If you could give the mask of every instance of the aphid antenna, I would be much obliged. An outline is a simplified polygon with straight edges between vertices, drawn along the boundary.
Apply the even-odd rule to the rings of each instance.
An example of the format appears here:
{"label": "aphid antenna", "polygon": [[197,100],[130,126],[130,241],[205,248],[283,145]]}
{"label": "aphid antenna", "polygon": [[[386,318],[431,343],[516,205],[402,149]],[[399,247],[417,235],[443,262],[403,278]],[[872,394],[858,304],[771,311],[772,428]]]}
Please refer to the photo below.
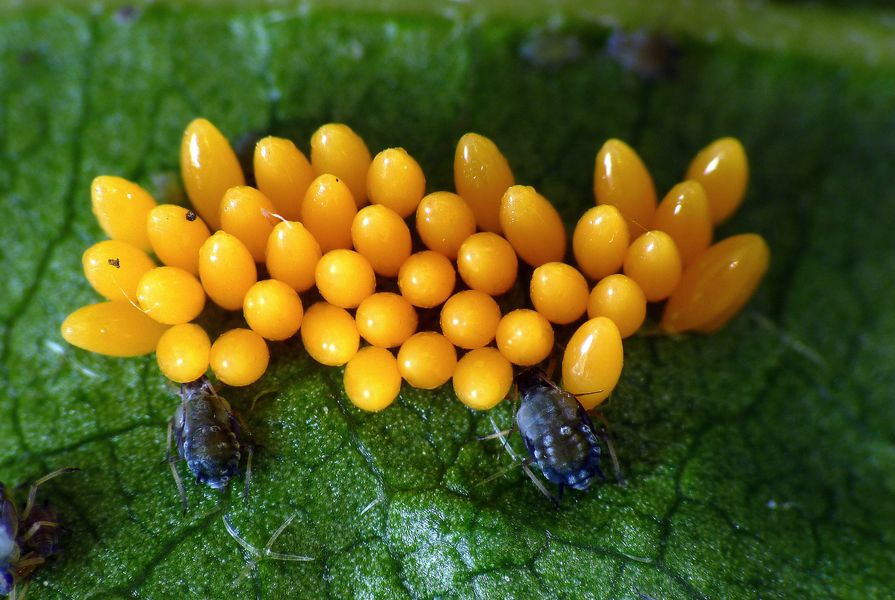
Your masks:
{"label": "aphid antenna", "polygon": [[600,411],[595,410],[588,415],[595,418],[601,423],[602,427],[597,433],[606,444],[613,466],[617,481],[620,485],[625,486],[627,482],[622,475],[619,463],[610,432],[611,428],[608,421]]}
{"label": "aphid antenna", "polygon": [[667,337],[676,340],[683,339],[683,335],[675,333],[666,333],[661,328],[654,324],[646,327],[641,327],[634,335],[637,337],[642,337],[646,338],[653,337]]}
{"label": "aphid antenna", "polygon": [[274,218],[279,220],[284,223],[289,223],[289,221],[284,217],[277,213],[266,210],[268,209],[261,208],[262,217],[263,215],[267,219]]}
{"label": "aphid antenna", "polygon": [[149,315],[150,311],[158,305],[158,304],[149,309],[144,309],[133,299],[132,299],[118,282],[114,272],[113,272],[112,276],[112,280],[115,285],[129,304],[133,306],[134,308],[147,315]]}
{"label": "aphid antenna", "polygon": [[80,471],[80,469],[73,467],[64,467],[43,476],[32,484],[28,494],[26,504],[24,509],[20,516],[20,520],[25,521],[30,514],[35,502],[38,489],[40,486],[54,478],[64,474]]}
{"label": "aphid antenna", "polygon": [[778,325],[762,314],[756,312],[750,311],[750,315],[757,324],[767,330],[779,336],[784,345],[813,364],[826,370],[829,370],[829,365],[822,355],[800,340],[792,335],[786,332]]}
{"label": "aphid antenna", "polygon": [[[499,439],[503,447],[515,463],[521,463],[522,461],[509,444],[507,440],[507,436],[495,435],[495,438]],[[489,414],[488,416],[493,428],[495,434],[499,434],[500,432],[498,425],[494,419],[493,415]]]}
{"label": "aphid antenna", "polygon": [[646,233],[650,231],[649,229],[640,223],[636,220],[632,218],[629,220],[633,223],[643,231],[643,233]]}
{"label": "aphid antenna", "polygon": [[276,394],[280,391],[274,388],[270,388],[261,391],[254,396],[251,402],[248,413],[250,414],[254,411],[257,401],[266,396]]}
{"label": "aphid antenna", "polygon": [[646,557],[633,555],[622,552],[620,552],[621,555],[631,560],[645,564],[649,564],[653,562],[650,558]]}
{"label": "aphid antenna", "polygon": [[230,520],[229,515],[223,516],[224,525],[228,533],[251,557],[237,579],[238,582],[248,575],[257,565],[262,560],[268,559],[296,562],[306,562],[316,560],[312,557],[273,552],[272,547],[276,540],[295,518],[294,514],[286,519],[274,532],[263,549],[259,549],[240,536]]}

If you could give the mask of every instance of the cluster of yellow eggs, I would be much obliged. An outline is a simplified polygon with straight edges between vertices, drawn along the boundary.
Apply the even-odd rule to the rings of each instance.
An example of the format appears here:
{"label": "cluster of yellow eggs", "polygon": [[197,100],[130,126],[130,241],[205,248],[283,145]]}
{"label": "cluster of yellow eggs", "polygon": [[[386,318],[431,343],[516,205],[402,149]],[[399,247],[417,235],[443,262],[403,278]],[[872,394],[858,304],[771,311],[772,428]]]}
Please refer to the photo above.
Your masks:
{"label": "cluster of yellow eggs", "polygon": [[[82,255],[86,279],[107,301],[78,309],[62,323],[63,337],[75,346],[107,355],[131,356],[155,352],[161,372],[175,382],[190,382],[211,370],[222,383],[240,387],[257,381],[268,368],[268,343],[299,336],[308,354],[322,365],[344,366],[344,386],[349,399],[363,410],[378,411],[395,401],[403,381],[416,388],[433,389],[451,381],[458,398],[473,409],[491,409],[511,391],[514,365],[531,366],[546,360],[554,350],[554,326],[569,326],[587,317],[564,346],[561,383],[589,409],[603,401],[617,384],[623,364],[622,339],[635,333],[645,321],[647,302],[667,301],[659,327],[666,332],[714,331],[728,321],[750,298],[768,266],[768,247],[758,234],[736,235],[711,246],[714,225],[731,215],[743,198],[748,178],[745,152],[737,139],[723,138],[706,147],[693,160],[684,179],[658,203],[653,181],[638,155],[620,140],[608,140],[597,154],[594,178],[595,206],[584,213],[574,229],[571,245],[577,267],[564,262],[568,244],[566,229],[555,207],[532,187],[517,185],[507,161],[492,140],[470,132],[456,146],[454,169],[456,192],[438,191],[426,195],[426,179],[420,166],[403,148],[387,148],[373,157],[364,141],[345,124],[325,124],[311,136],[311,160],[289,140],[269,136],[256,143],[253,166],[257,188],[247,186],[241,165],[227,139],[208,120],[198,119],[188,125],[181,146],[181,173],[193,210],[172,204],[159,204],[137,184],[115,176],[100,176],[92,184],[93,212],[110,239],[93,245]],[[228,330],[213,340],[196,322],[208,299],[225,310],[242,310],[247,327]],[[529,285],[531,306],[502,314],[496,298],[515,286],[521,260],[534,268]],[[438,311],[441,331],[418,331],[420,311]],[[322,299],[305,309],[300,294],[315,290]]]}

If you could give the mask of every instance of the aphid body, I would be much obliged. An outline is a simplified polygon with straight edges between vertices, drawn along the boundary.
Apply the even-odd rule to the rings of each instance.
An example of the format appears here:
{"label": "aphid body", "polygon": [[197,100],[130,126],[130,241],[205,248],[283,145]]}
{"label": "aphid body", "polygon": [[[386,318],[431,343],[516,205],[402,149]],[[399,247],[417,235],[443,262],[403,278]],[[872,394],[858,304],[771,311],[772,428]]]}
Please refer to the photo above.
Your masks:
{"label": "aphid body", "polygon": [[606,479],[600,469],[601,450],[591,418],[574,395],[551,382],[543,372],[536,368],[529,368],[518,374],[516,380],[521,401],[515,420],[529,454],[548,480],[560,486],[560,494],[565,486],[580,490],[588,489],[595,477]]}
{"label": "aphid body", "polygon": [[[227,401],[216,393],[207,378],[203,376],[192,382],[180,385],[182,401],[169,425],[169,452],[171,433],[173,429],[174,439],[179,456],[186,461],[188,468],[195,476],[198,483],[206,483],[215,490],[225,488],[233,477],[239,474],[239,464],[242,450],[247,449],[250,458],[252,446],[250,436],[243,427]],[[169,457],[177,485],[186,506],[185,496],[173,463]],[[247,486],[250,475],[250,464],[247,468]]]}
{"label": "aphid body", "polygon": [[0,596],[8,596],[15,597],[16,584],[27,577],[57,551],[61,532],[56,511],[47,505],[35,506],[37,490],[40,485],[57,476],[78,470],[73,468],[63,468],[46,475],[32,484],[25,507],[20,513],[12,496],[4,484],[0,482]]}

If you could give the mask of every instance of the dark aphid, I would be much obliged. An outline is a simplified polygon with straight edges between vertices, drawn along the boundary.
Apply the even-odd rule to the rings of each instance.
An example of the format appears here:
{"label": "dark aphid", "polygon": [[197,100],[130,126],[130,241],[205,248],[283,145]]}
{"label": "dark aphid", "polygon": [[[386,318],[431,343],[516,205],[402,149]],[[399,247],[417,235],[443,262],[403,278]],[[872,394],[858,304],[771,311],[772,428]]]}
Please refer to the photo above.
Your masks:
{"label": "dark aphid", "polygon": [[47,505],[35,506],[36,497],[39,486],[60,475],[79,470],[75,468],[63,468],[48,474],[33,483],[29,491],[24,509],[20,514],[8,489],[0,482],[0,596],[16,597],[16,586],[18,582],[28,578],[33,571],[57,551],[61,529],[56,512]]}
{"label": "dark aphid", "polygon": [[678,47],[668,35],[656,31],[642,30],[627,32],[617,29],[612,33],[607,41],[607,53],[624,69],[648,81],[655,81],[669,78],[675,75],[680,52]]}
{"label": "dark aphid", "polygon": [[181,404],[169,422],[166,454],[186,511],[187,503],[184,489],[170,453],[172,432],[179,457],[185,460],[189,469],[195,476],[198,483],[206,483],[214,489],[224,489],[239,472],[239,465],[243,450],[247,455],[246,481],[244,493],[247,498],[251,474],[251,459],[254,446],[252,438],[226,400],[217,394],[207,378],[203,376],[195,381],[181,385]]}
{"label": "dark aphid", "polygon": [[[606,480],[600,468],[601,452],[598,436],[607,442],[617,475],[618,467],[611,444],[604,430],[595,428],[589,415],[574,395],[551,382],[547,375],[538,368],[529,368],[516,375],[515,381],[520,399],[520,404],[515,416],[514,428],[518,428],[530,456],[521,462],[523,469],[541,491],[554,502],[558,502],[530,470],[529,464],[536,463],[547,480],[559,486],[558,494],[561,499],[565,486],[580,490],[587,490],[595,478]],[[513,430],[507,430],[487,437],[504,437]]]}

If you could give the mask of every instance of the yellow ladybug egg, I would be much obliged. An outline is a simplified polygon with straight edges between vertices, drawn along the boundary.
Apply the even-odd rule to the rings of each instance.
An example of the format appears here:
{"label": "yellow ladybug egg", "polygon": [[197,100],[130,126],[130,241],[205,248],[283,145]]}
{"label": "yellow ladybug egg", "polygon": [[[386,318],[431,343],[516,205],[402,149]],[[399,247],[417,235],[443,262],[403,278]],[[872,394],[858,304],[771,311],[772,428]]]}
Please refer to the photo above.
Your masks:
{"label": "yellow ladybug egg", "polygon": [[585,409],[590,410],[606,399],[617,384],[622,370],[623,362],[622,340],[618,329],[613,321],[606,317],[597,317],[587,321],[579,327],[570,339],[564,352],[562,363],[562,384],[565,389],[576,396]]}
{"label": "yellow ladybug egg", "polygon": [[321,248],[312,234],[299,222],[288,221],[278,223],[274,228],[268,239],[266,253],[266,264],[271,277],[286,283],[298,292],[306,291],[315,285],[315,276],[316,266],[322,256]]}
{"label": "yellow ladybug egg", "polygon": [[359,253],[369,260],[372,267],[377,274],[388,277],[396,277],[401,266],[411,254],[411,237],[409,228],[400,215],[386,206],[375,204],[363,208],[356,214],[351,227],[351,235],[354,247]]}
{"label": "yellow ladybug egg", "polygon": [[242,308],[245,294],[257,280],[257,271],[253,257],[243,243],[233,235],[219,230],[200,247],[199,274],[202,285],[209,297],[218,305],[227,310],[238,310]]}
{"label": "yellow ladybug egg", "polygon": [[393,210],[403,219],[414,213],[425,192],[425,177],[419,164],[402,148],[389,148],[377,154],[370,166],[367,178],[367,190],[371,203],[383,205]]}
{"label": "yellow ladybug egg", "polygon": [[454,177],[456,192],[472,207],[478,227],[489,232],[502,232],[499,215],[501,199],[506,190],[516,182],[507,160],[491,139],[475,133],[466,133],[458,142],[455,153],[454,164]]}
{"label": "yellow ladybug egg", "polygon": [[755,292],[769,265],[770,253],[764,238],[756,234],[742,234],[730,237],[713,245],[702,253],[685,269],[680,282],[666,305],[660,325],[667,333],[677,333],[691,330],[709,334],[719,329],[741,310]]}
{"label": "yellow ladybug egg", "polygon": [[578,319],[585,313],[589,292],[587,282],[578,270],[568,264],[557,262],[543,264],[535,270],[530,281],[530,297],[536,310],[551,322],[559,324],[568,324]]}
{"label": "yellow ladybug egg", "polygon": [[145,252],[130,244],[114,240],[106,240],[93,245],[85,251],[82,257],[82,263],[86,279],[98,293],[110,300],[128,300],[135,301],[138,282],[143,275],[156,266]]}
{"label": "yellow ladybug egg", "polygon": [[644,322],[646,314],[646,298],[642,290],[634,280],[622,274],[613,274],[601,280],[593,289],[590,294],[587,308],[588,318],[592,319],[599,316],[609,317],[616,325],[622,338],[626,338],[634,334]]}
{"label": "yellow ladybug egg", "polygon": [[457,260],[458,270],[464,282],[471,288],[496,296],[507,292],[515,282],[518,269],[518,261],[512,245],[502,237],[492,232],[481,232],[468,237],[460,247]]}
{"label": "yellow ladybug egg", "polygon": [[369,149],[361,137],[345,124],[331,123],[322,126],[311,137],[311,162],[316,175],[330,174],[344,181],[349,189],[357,209],[367,204],[367,176],[372,160]]}
{"label": "yellow ladybug egg", "polygon": [[721,223],[732,215],[742,202],[748,183],[748,162],[744,148],[738,139],[731,137],[725,137],[712,142],[695,156],[686,173],[686,178],[698,181],[705,189],[712,221],[715,224]]}
{"label": "yellow ladybug egg", "polygon": [[513,377],[512,367],[509,361],[496,349],[488,347],[476,349],[469,352],[458,361],[453,377],[453,387],[458,398],[467,406],[476,410],[488,410],[494,407],[507,396],[512,385]]}
{"label": "yellow ladybug egg", "polygon": [[398,276],[398,283],[402,296],[413,305],[422,308],[430,308],[440,305],[448,299],[454,290],[456,281],[456,275],[453,265],[444,255],[431,251],[424,251],[412,255],[402,264]]}
{"label": "yellow ladybug egg", "polygon": [[69,344],[88,351],[109,356],[127,357],[148,354],[154,351],[162,335],[169,327],[154,320],[135,307],[130,302],[121,300],[106,302],[84,306],[70,314],[61,325],[61,335]]}
{"label": "yellow ladybug egg", "polygon": [[672,188],[660,204],[655,214],[652,226],[654,230],[664,231],[674,240],[684,265],[690,262],[712,243],[713,228],[707,200],[701,185],[696,181],[691,180],[678,184]]}
{"label": "yellow ladybug egg", "polygon": [[538,312],[527,309],[518,309],[505,314],[498,325],[496,333],[496,343],[502,355],[514,364],[522,366],[532,366],[546,359],[552,351],[554,342],[554,332],[548,320]]}
{"label": "yellow ladybug egg", "polygon": [[303,314],[303,305],[295,290],[283,282],[273,279],[256,282],[248,291],[244,300],[243,310],[246,321],[251,329],[268,340],[280,341],[292,337],[298,330],[301,325]]}
{"label": "yellow ladybug egg", "polygon": [[351,402],[360,409],[370,412],[378,412],[392,404],[400,392],[401,384],[401,378],[395,357],[386,349],[375,347],[365,347],[357,352],[348,362],[345,368],[343,383],[346,394]]}
{"label": "yellow ladybug egg", "polygon": [[311,306],[305,313],[300,331],[303,344],[309,355],[319,363],[330,366],[339,366],[348,362],[358,351],[360,338],[354,318],[345,310],[324,302],[318,302]]}
{"label": "yellow ladybug egg", "polygon": [[146,251],[151,248],[146,227],[148,213],[156,206],[155,201],[141,186],[120,177],[110,176],[101,176],[94,179],[91,188],[92,209],[101,227],[110,238],[131,244],[139,249]]}
{"label": "yellow ladybug egg", "polygon": [[262,139],[256,144],[253,162],[254,173],[258,188],[274,205],[277,213],[287,220],[296,221],[300,219],[300,210],[302,201],[311,182],[315,177],[311,164],[303,153],[290,140],[269,136]]}
{"label": "yellow ladybug egg", "polygon": [[356,311],[356,321],[358,330],[361,336],[372,345],[387,348],[397,347],[415,333],[418,323],[418,316],[412,305],[400,295],[388,292],[371,294],[361,302]]}
{"label": "yellow ladybug egg", "polygon": [[400,374],[411,386],[421,389],[434,389],[446,383],[453,375],[457,362],[456,350],[453,344],[443,335],[435,332],[420,332],[411,336],[402,344],[397,357]]}
{"label": "yellow ladybug egg", "polygon": [[217,338],[211,347],[209,355],[211,368],[217,378],[225,384],[236,387],[249,385],[257,381],[265,372],[269,363],[269,352],[266,342],[259,334],[251,330],[243,328],[236,328],[226,332]]}
{"label": "yellow ladybug egg", "polygon": [[315,271],[315,279],[318,289],[325,300],[331,304],[344,308],[355,308],[366,298],[374,293],[376,283],[375,274],[368,260],[355,251],[340,249],[327,252],[318,262]]}
{"label": "yellow ladybug egg", "polygon": [[621,269],[630,241],[628,226],[623,216],[615,206],[604,204],[592,208],[585,212],[577,224],[573,236],[573,250],[577,264],[586,276],[594,280],[598,280],[617,272]]}
{"label": "yellow ladybug egg", "polygon": [[221,225],[222,229],[238,238],[247,248],[255,261],[260,263],[264,262],[267,243],[276,221],[272,216],[275,211],[274,206],[266,196],[257,189],[247,186],[239,186],[227,190],[221,201]]}
{"label": "yellow ladybug egg", "polygon": [[500,310],[496,302],[491,296],[476,290],[467,290],[458,293],[449,298],[442,308],[440,318],[441,329],[445,336],[456,346],[467,349],[479,348],[488,344],[494,339],[501,316]]}
{"label": "yellow ladybug egg", "polygon": [[301,207],[301,221],[318,242],[323,252],[338,249],[352,249],[351,228],[358,210],[348,187],[342,180],[331,174],[324,174],[316,178],[309,187]]}
{"label": "yellow ladybug egg", "polygon": [[456,259],[461,245],[468,237],[475,233],[476,227],[475,215],[467,203],[459,195],[448,192],[435,192],[424,197],[417,208],[415,222],[417,231],[423,243],[428,248],[445,256],[450,259]]}
{"label": "yellow ladybug egg", "polygon": [[640,158],[632,148],[619,139],[609,139],[598,152],[595,164],[594,191],[597,204],[607,204],[616,206],[625,218],[629,227],[629,232],[632,238],[647,228],[652,221],[657,201],[655,188],[651,176]]}
{"label": "yellow ladybug egg", "polygon": [[564,226],[559,214],[550,202],[536,191],[533,187],[517,185],[508,188],[501,200],[499,216],[502,229],[506,237],[520,258],[533,267],[537,267],[545,263],[562,261],[566,250],[566,235]]}
{"label": "yellow ladybug egg", "polygon": [[628,250],[624,264],[624,273],[638,284],[649,302],[661,301],[670,296],[680,281],[682,269],[680,255],[672,238],[662,231],[649,231],[633,241]]}
{"label": "yellow ladybug egg", "polygon": [[203,328],[193,323],[186,323],[171,327],[161,337],[156,348],[156,357],[161,372],[169,379],[178,383],[186,383],[194,381],[205,374],[210,364],[210,351],[211,343],[209,337]]}
{"label": "yellow ladybug egg", "polygon": [[220,208],[221,200],[226,190],[232,187],[245,185],[245,179],[237,157],[229,142],[217,128],[208,120],[199,118],[192,121],[187,127],[182,137],[180,157],[181,172],[187,194],[193,207],[213,231],[220,228]]}
{"label": "yellow ladybug egg", "polygon": [[166,265],[180,268],[198,276],[199,251],[204,242],[211,236],[210,232],[203,220],[193,211],[176,205],[166,204],[155,207],[149,214],[146,226],[153,253]]}
{"label": "yellow ladybug egg", "polygon": [[206,296],[203,287],[195,276],[185,270],[174,267],[163,266],[149,270],[142,276],[137,285],[137,300],[141,308],[148,316],[164,324],[175,325],[192,321],[201,313],[205,305]]}

